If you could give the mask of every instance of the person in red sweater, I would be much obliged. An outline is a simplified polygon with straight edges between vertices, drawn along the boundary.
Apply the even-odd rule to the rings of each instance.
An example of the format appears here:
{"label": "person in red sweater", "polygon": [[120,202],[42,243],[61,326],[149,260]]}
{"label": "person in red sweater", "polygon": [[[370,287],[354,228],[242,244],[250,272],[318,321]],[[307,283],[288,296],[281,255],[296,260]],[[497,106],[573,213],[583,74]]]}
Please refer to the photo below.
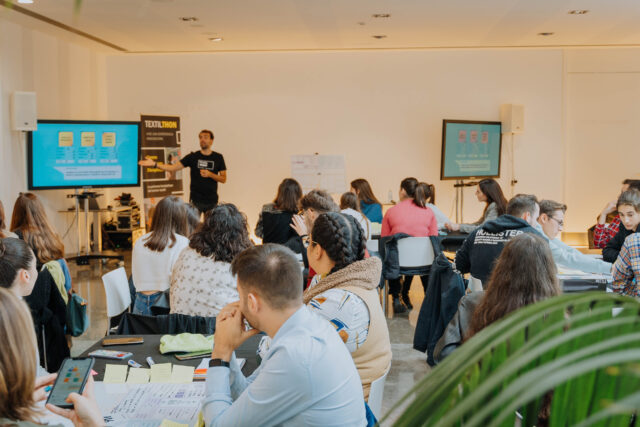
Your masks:
{"label": "person in red sweater", "polygon": [[[606,205],[599,215],[597,224],[594,229],[593,239],[595,248],[604,249],[610,240],[618,233],[621,223],[619,214],[616,213],[616,208],[617,200],[613,200]],[[636,189],[640,191],[640,180],[626,179],[623,181],[621,194],[630,189]],[[608,223],[607,218],[614,213],[616,214],[612,221]]]}
{"label": "person in red sweater", "polygon": [[[438,235],[437,221],[433,212],[426,204],[432,188],[424,182],[420,182],[415,178],[405,178],[401,183],[399,194],[399,203],[388,210],[384,216],[382,224],[381,237],[389,236],[401,233],[407,234],[413,237],[426,237]],[[390,291],[393,298],[394,313],[401,313],[413,308],[408,294],[413,276],[405,276],[403,280],[397,279],[389,281]],[[426,289],[429,276],[421,276],[422,285]],[[402,289],[403,304],[400,300],[399,296]]]}

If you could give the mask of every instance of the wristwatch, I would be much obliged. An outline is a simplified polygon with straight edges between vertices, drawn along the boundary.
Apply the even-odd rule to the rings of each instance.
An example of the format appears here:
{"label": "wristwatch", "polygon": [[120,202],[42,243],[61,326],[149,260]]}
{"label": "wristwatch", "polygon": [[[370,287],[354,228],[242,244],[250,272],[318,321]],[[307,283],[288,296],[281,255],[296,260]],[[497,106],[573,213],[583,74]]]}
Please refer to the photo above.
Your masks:
{"label": "wristwatch", "polygon": [[211,359],[209,362],[209,367],[218,367],[216,366],[230,367],[230,365],[228,361],[224,361],[221,359],[217,358],[215,359]]}

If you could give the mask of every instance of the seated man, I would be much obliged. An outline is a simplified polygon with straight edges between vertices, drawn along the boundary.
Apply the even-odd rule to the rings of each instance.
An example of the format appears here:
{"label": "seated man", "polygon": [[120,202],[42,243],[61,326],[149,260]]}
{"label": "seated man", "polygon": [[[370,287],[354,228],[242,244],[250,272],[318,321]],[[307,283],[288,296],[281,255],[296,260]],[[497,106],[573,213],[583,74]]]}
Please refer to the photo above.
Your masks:
{"label": "seated man", "polygon": [[456,253],[455,262],[456,270],[463,274],[470,272],[473,277],[485,283],[489,277],[496,259],[498,258],[505,244],[514,237],[525,232],[538,233],[533,227],[536,223],[539,213],[539,208],[537,199],[534,195],[518,194],[509,201],[506,214],[485,223],[472,232],[465,240],[462,246]]}
{"label": "seated man", "polygon": [[[598,222],[594,228],[593,241],[595,248],[604,249],[609,241],[618,233],[621,222],[620,216],[617,212],[616,207],[617,201],[613,200],[607,204],[598,217]],[[640,180],[629,179],[625,179],[622,184],[621,194],[630,189],[635,189],[640,190]]]}
{"label": "seated man", "polygon": [[[232,273],[237,276],[237,285],[240,301],[224,307],[217,318],[213,350],[206,381],[206,396],[203,402],[203,415],[207,426],[253,425],[307,425],[366,426],[365,406],[361,382],[350,354],[333,326],[323,318],[311,312],[302,302],[301,269],[292,251],[280,245],[266,244],[247,249],[236,257],[232,264]],[[247,379],[243,376],[233,354],[234,350],[258,331],[264,331],[272,340],[259,368]],[[245,320],[256,329],[245,330]]]}
{"label": "seated man", "polygon": [[610,273],[612,264],[586,255],[568,245],[556,238],[563,228],[565,213],[568,206],[551,200],[542,200],[540,203],[540,215],[538,219],[538,223],[536,227],[549,242],[553,258],[557,266],[593,273]]}
{"label": "seated man", "polygon": [[640,289],[637,287],[640,279],[640,233],[635,233],[626,238],[618,257],[613,266],[613,282],[612,287],[614,292],[635,297],[640,297]]}

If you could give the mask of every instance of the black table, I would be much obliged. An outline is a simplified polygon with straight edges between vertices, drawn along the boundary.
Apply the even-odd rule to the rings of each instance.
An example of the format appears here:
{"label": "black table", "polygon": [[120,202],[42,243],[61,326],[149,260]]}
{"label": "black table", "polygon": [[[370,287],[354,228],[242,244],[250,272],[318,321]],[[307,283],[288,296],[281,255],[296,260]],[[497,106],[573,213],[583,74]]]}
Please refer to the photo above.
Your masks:
{"label": "black table", "polygon": [[[127,365],[128,360],[133,360],[148,368],[146,358],[150,355],[155,363],[170,363],[197,367],[200,363],[202,358],[181,361],[175,358],[174,353],[163,355],[159,352],[160,339],[163,335],[130,335],[144,338],[144,343],[138,344],[115,346],[102,346],[102,340],[99,341],[80,355],[80,357],[87,357],[90,352],[99,349],[105,349],[133,353],[132,357],[122,360],[117,360],[100,358],[96,358],[93,369],[98,373],[94,378],[97,381],[102,381],[107,364]],[[264,335],[260,334],[251,337],[240,346],[236,351],[236,357],[247,359],[241,371],[247,376],[258,368],[257,350],[260,339]],[[119,335],[115,338],[121,338],[128,337],[127,335]]]}
{"label": "black table", "polygon": [[465,240],[469,235],[468,233],[464,233],[457,231],[453,232],[450,232],[446,235],[439,235],[438,238],[441,244],[444,251],[452,252],[456,252],[462,245]]}

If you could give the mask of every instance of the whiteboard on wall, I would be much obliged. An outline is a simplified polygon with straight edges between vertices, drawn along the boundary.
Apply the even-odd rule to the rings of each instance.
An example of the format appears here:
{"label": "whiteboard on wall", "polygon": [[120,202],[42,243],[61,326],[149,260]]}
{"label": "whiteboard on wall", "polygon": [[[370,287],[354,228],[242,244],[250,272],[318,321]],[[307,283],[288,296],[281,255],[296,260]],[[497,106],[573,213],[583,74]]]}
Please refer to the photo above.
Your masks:
{"label": "whiteboard on wall", "polygon": [[310,155],[291,155],[291,176],[298,181],[302,187],[304,194],[313,189],[322,189],[327,191],[332,194],[341,194],[347,190],[346,185],[345,160],[344,155],[323,155],[314,154]]}

